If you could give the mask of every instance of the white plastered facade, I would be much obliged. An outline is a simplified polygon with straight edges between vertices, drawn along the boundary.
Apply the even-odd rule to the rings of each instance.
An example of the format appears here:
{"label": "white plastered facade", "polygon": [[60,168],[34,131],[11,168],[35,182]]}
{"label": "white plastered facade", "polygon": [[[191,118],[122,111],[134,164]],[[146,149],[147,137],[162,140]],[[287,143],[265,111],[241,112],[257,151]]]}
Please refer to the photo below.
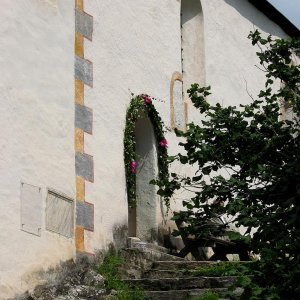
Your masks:
{"label": "white plastered facade", "polygon": [[[45,229],[45,208],[47,189],[51,188],[76,200],[74,134],[74,39],[75,25],[73,0],[25,0],[15,1],[3,0],[0,15],[1,26],[0,30],[1,106],[0,104],[2,134],[0,142],[0,162],[1,170],[0,193],[0,235],[1,239],[0,254],[0,299],[5,299],[34,286],[38,282],[36,272],[53,266],[61,261],[74,258],[76,250],[74,238],[66,238]],[[86,152],[93,156],[94,168],[94,180],[85,184],[85,199],[94,205],[94,231],[84,231],[85,250],[92,254],[113,242],[116,228],[127,227],[128,212],[123,153],[123,139],[126,111],[129,105],[131,92],[137,94],[146,93],[158,99],[154,104],[167,127],[170,127],[170,81],[174,72],[182,73],[180,15],[180,0],[153,0],[149,1],[123,0],[84,0],[84,11],[93,17],[93,37],[91,41],[85,39],[85,57],[93,63],[93,87],[85,86],[85,105],[93,110],[93,133],[84,135],[84,147]],[[224,105],[245,103],[250,100],[247,92],[255,96],[264,83],[264,76],[255,66],[258,60],[247,36],[253,28],[282,37],[286,36],[282,30],[247,1],[219,0],[202,0],[205,83],[211,85],[213,93],[209,101],[218,101]],[[43,207],[41,214],[42,226],[40,237],[20,230],[20,191],[21,182],[41,187]],[[166,136],[170,154],[178,153],[177,138],[169,130]],[[188,103],[189,120],[197,120],[200,116]],[[158,204],[157,226],[164,225],[164,217]],[[175,206],[181,206],[178,200]]]}

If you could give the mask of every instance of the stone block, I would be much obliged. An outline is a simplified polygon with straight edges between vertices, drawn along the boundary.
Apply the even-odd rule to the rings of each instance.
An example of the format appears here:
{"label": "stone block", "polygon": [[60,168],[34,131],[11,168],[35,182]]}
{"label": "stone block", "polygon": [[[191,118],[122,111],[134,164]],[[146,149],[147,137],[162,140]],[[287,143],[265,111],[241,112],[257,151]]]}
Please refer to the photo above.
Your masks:
{"label": "stone block", "polygon": [[92,40],[93,28],[93,17],[90,15],[82,11],[75,9],[75,30],[80,33],[85,37],[89,39],[90,40]]}
{"label": "stone block", "polygon": [[92,134],[93,120],[93,114],[92,109],[89,108],[85,106],[76,104],[75,107],[75,127],[82,129],[85,132]]}
{"label": "stone block", "polygon": [[91,86],[92,88],[93,84],[93,67],[92,62],[89,61],[85,59],[75,56],[75,79],[80,80],[87,85]]}
{"label": "stone block", "polygon": [[75,167],[76,175],[81,177],[86,180],[92,182],[94,181],[94,170],[93,157],[87,154],[83,153],[78,153],[77,151],[75,158]]}
{"label": "stone block", "polygon": [[86,202],[77,201],[76,208],[76,225],[81,226],[85,229],[92,231],[94,230],[94,205]]}

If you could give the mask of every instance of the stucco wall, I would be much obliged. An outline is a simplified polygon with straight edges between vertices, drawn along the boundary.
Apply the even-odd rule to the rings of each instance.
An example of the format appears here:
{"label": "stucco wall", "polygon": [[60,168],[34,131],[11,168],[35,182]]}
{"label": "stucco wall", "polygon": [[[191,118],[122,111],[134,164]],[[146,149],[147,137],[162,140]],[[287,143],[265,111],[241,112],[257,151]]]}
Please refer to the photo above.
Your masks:
{"label": "stucco wall", "polygon": [[210,99],[214,102],[219,102],[224,105],[237,105],[251,101],[249,94],[255,97],[264,85],[265,80],[264,73],[257,68],[259,61],[256,55],[258,48],[251,46],[251,41],[247,37],[251,31],[257,29],[264,34],[271,34],[283,38],[287,36],[279,26],[270,20],[250,3],[246,0],[201,0],[204,18],[205,67],[206,79],[206,85],[211,85],[213,94]]}
{"label": "stucco wall", "polygon": [[[2,0],[0,14],[0,67],[1,71],[0,92],[1,97],[0,114],[0,126],[2,130],[0,142],[0,167],[1,171],[0,192],[0,289],[0,300],[25,289],[35,283],[32,273],[74,256],[73,240],[65,238],[45,230],[44,215],[46,188],[52,188],[74,198],[74,101],[73,97],[74,71],[73,53],[74,17],[74,7],[73,0],[20,0],[16,1]],[[40,237],[20,230],[20,196],[21,181],[42,188],[42,229]]]}
{"label": "stucco wall", "polygon": [[95,231],[86,233],[87,250],[91,252],[113,240],[114,227],[127,225],[127,201],[123,155],[123,135],[125,124],[125,114],[130,102],[130,91],[136,94],[145,93],[163,100],[164,102],[155,101],[155,104],[167,126],[170,122],[169,101],[170,80],[174,71],[181,71],[180,50],[180,2],[171,0],[163,1],[143,1],[129,0],[103,1],[98,0],[94,1],[86,1],[85,11],[94,16],[94,24],[93,41],[85,43],[85,56],[93,62],[94,72],[93,89],[86,87],[85,104],[93,109],[94,117],[93,135],[85,137],[85,150],[94,156],[94,183],[86,183],[86,199],[95,205]]}
{"label": "stucco wall", "polygon": [[[144,2],[131,0],[109,2],[111,1],[86,1],[85,11],[94,16],[94,24],[93,41],[85,44],[86,57],[93,61],[94,75],[93,88],[86,88],[85,103],[94,111],[94,127],[92,136],[87,135],[85,139],[85,150],[94,155],[94,183],[86,183],[86,198],[95,205],[95,231],[86,233],[86,240],[90,253],[113,240],[114,227],[127,225],[127,202],[125,184],[123,157],[123,132],[125,124],[125,115],[130,99],[130,93],[147,93],[159,99],[155,104],[166,125],[170,126],[169,92],[171,76],[176,71],[181,71],[180,1],[160,1],[156,0]],[[225,0],[203,0],[204,44],[206,84],[212,85],[213,96],[210,101],[220,101],[223,105],[245,103],[251,100],[247,93],[246,82],[249,93],[255,95],[263,85],[265,75],[254,66],[259,63],[247,34],[255,27],[262,31],[284,37],[283,31],[245,0],[241,1]],[[167,132],[170,154],[178,152],[177,140],[172,132]],[[189,120],[199,120],[199,113],[189,104]],[[158,221],[162,225],[163,215]],[[180,201],[173,207],[180,206]]]}

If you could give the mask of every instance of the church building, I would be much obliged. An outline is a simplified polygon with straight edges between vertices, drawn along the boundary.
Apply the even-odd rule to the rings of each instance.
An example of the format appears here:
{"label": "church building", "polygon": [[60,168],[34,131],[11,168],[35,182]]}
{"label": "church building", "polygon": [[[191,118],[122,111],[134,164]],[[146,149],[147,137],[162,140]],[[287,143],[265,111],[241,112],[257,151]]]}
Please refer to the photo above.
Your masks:
{"label": "church building", "polygon": [[[172,226],[164,204],[149,181],[159,175],[163,167],[160,161],[161,155],[173,155],[181,151],[173,129],[185,130],[187,123],[199,120],[200,114],[192,105],[186,92],[192,83],[213,86],[209,101],[233,105],[249,102],[263,87],[265,81],[264,74],[255,66],[259,64],[255,49],[247,37],[250,31],[257,29],[264,35],[270,34],[282,38],[299,34],[299,30],[265,0],[77,0],[2,0],[0,14],[0,68],[2,73],[0,85],[1,105],[0,174],[0,299],[8,299],[39,284],[39,273],[67,260],[83,255],[93,255],[113,243],[118,247],[124,247],[129,236],[160,244],[162,234]],[[146,110],[151,106],[151,114],[142,113],[133,120],[128,112],[135,109],[136,101]],[[131,121],[131,139],[125,139],[125,130]],[[180,198],[171,203],[171,208],[180,207]],[[134,143],[133,158],[129,154],[130,141]]]}

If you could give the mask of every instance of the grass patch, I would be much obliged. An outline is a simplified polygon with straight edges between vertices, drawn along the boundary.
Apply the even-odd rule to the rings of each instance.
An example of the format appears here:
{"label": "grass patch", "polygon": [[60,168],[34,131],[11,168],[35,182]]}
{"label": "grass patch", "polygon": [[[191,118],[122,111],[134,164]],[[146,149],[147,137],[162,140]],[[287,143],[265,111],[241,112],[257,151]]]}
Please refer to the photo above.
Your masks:
{"label": "grass patch", "polygon": [[110,289],[116,290],[117,294],[116,295],[116,299],[121,300],[142,300],[146,299],[145,294],[143,290],[139,288],[132,288],[126,283],[121,280],[118,274],[118,268],[125,262],[122,258],[116,254],[109,253],[104,259],[103,263],[99,266],[98,271],[105,278],[106,282],[106,286]]}
{"label": "grass patch", "polygon": [[189,298],[188,300],[218,300],[219,298],[218,294],[215,293],[210,291],[208,291],[203,294],[204,295]]}
{"label": "grass patch", "polygon": [[240,263],[224,262],[220,262],[220,263],[209,266],[202,267],[198,269],[189,271],[190,274],[194,276],[205,276],[212,277],[231,276],[236,276],[251,275],[251,268],[254,262]]}

